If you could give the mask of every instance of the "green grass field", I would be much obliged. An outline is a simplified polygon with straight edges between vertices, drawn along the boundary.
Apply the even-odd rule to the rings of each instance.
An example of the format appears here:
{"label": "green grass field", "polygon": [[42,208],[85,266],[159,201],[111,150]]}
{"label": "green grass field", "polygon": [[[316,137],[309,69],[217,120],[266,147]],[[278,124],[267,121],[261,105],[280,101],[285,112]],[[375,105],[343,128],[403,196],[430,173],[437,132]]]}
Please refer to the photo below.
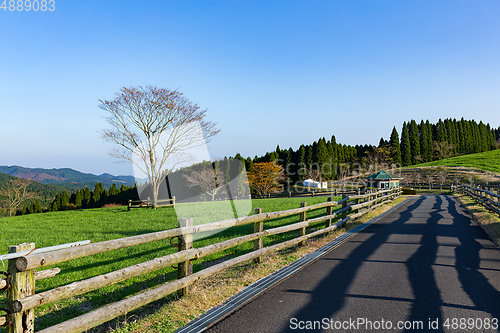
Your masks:
{"label": "green grass field", "polygon": [[[164,230],[177,227],[177,218],[176,211],[170,207],[156,209],[135,209],[127,213],[127,207],[115,207],[28,215],[0,219],[0,253],[6,253],[8,245],[15,245],[25,242],[34,242],[37,248],[89,239],[93,242],[97,242]],[[177,271],[171,267],[166,269],[131,279],[117,284],[52,304],[44,305],[36,309],[36,330],[42,329],[92,310],[162,283],[176,278]],[[163,256],[176,251],[167,240],[155,242],[113,251],[58,264],[62,271],[55,278],[37,281],[36,292],[40,292]],[[194,218],[194,224],[210,222],[234,217],[228,202],[208,202],[200,205],[186,204],[179,204],[177,209]],[[326,197],[306,198],[260,199],[248,202],[248,213],[252,214],[254,207],[261,207],[267,212],[298,208],[303,200],[310,205],[327,201]],[[194,242],[194,247],[200,247],[253,232],[253,225],[245,225],[239,227],[231,228]],[[249,243],[194,261],[194,271],[199,270],[222,258],[228,258],[251,251],[253,244]],[[298,215],[264,222],[265,229],[300,221]],[[270,236],[264,240],[264,244],[268,245],[290,239],[298,235],[298,230],[286,234]],[[325,215],[326,209],[308,212],[308,218]],[[0,294],[0,305],[5,303],[5,294]],[[314,227],[321,228],[325,223],[320,223]],[[5,270],[0,262],[0,270]]]}
{"label": "green grass field", "polygon": [[437,166],[444,166],[463,167],[498,173],[500,173],[500,149],[491,151],[480,153],[458,156],[450,158],[411,166],[412,167]]}

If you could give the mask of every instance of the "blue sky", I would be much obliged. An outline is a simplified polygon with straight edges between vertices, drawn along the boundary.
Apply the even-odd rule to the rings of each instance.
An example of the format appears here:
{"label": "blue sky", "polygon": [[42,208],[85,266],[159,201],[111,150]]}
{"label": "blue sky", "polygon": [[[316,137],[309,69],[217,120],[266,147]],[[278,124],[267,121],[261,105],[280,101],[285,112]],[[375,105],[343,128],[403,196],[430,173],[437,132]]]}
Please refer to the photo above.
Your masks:
{"label": "blue sky", "polygon": [[500,127],[500,1],[293,1],[111,1],[56,1],[54,12],[34,12],[0,11],[0,165],[54,168],[70,167],[80,171],[93,173],[132,174],[132,166],[117,161],[107,154],[114,147],[100,138],[99,131],[106,127],[104,110],[99,109],[99,99],[110,99],[124,86],[152,85],[181,91],[192,101],[207,109],[208,119],[217,123],[221,131],[209,144],[212,158],[241,154],[252,157],[280,147],[297,149],[301,143],[309,144],[321,137],[336,136],[338,142],[349,144],[376,144],[383,135],[387,140],[394,125],[400,131],[403,121],[428,119],[432,122],[450,117],[480,120]]}

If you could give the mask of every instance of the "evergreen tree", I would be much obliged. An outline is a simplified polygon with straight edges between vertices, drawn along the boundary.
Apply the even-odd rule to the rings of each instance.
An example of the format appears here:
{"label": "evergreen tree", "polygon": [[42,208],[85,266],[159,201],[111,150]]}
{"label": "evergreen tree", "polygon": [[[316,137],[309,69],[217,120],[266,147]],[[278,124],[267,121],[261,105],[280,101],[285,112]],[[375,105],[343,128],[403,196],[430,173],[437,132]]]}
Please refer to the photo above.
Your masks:
{"label": "evergreen tree", "polygon": [[436,141],[439,142],[443,142],[448,141],[447,138],[446,128],[444,124],[440,118],[436,126]]}
{"label": "evergreen tree", "polygon": [[395,126],[394,125],[390,138],[390,145],[393,149],[392,155],[393,163],[396,164],[401,165],[402,163],[401,152],[399,136]]}
{"label": "evergreen tree", "polygon": [[64,189],[61,196],[60,208],[65,208],[69,203],[69,196],[68,194]]}
{"label": "evergreen tree", "polygon": [[332,160],[335,164],[338,160],[338,151],[337,146],[336,139],[334,135],[332,135],[330,142],[331,147],[331,151],[330,155],[332,159]]}
{"label": "evergreen tree", "polygon": [[85,189],[83,193],[82,208],[86,208],[90,207],[90,202],[92,197],[92,193],[88,187],[85,187]]}
{"label": "evergreen tree", "polygon": [[75,201],[74,203],[76,207],[80,207],[82,206],[83,194],[83,189],[76,191]]}
{"label": "evergreen tree", "polygon": [[316,162],[318,163],[319,168],[324,174],[323,176],[327,179],[331,179],[331,171],[329,163],[329,157],[326,143],[327,142],[323,139],[318,142],[317,149],[317,158]]}
{"label": "evergreen tree", "polygon": [[412,164],[416,164],[420,162],[422,158],[421,156],[420,147],[420,137],[418,127],[414,119],[410,121],[409,130],[409,134],[411,153],[411,158]]}
{"label": "evergreen tree", "polygon": [[298,154],[298,162],[297,169],[298,175],[297,179],[304,179],[303,177],[305,172],[304,171],[305,168],[307,168],[306,163],[306,149],[304,145],[302,145],[299,147]]}
{"label": "evergreen tree", "polygon": [[407,166],[411,165],[411,149],[409,135],[408,129],[405,121],[403,124],[401,139],[401,152],[402,164],[403,166]]}
{"label": "evergreen tree", "polygon": [[43,210],[42,209],[40,201],[37,199],[36,201],[35,199],[34,206],[34,213],[42,213]]}
{"label": "evergreen tree", "polygon": [[118,193],[118,188],[117,190],[116,185],[117,184],[113,183],[109,190],[109,195],[112,196],[116,196]]}
{"label": "evergreen tree", "polygon": [[245,167],[247,172],[253,172],[253,162],[251,158],[250,157],[247,157],[246,161],[245,159]]}

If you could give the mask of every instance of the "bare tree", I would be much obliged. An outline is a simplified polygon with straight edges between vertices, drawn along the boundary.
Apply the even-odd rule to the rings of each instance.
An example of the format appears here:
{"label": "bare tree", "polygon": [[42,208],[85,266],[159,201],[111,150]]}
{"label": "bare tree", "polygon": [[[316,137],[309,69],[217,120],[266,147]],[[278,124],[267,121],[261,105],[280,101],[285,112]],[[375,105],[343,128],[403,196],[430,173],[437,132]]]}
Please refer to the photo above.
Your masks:
{"label": "bare tree", "polygon": [[367,151],[365,159],[365,164],[368,165],[367,169],[373,172],[376,172],[380,170],[388,169],[391,164],[393,164],[393,160],[392,156],[395,149],[389,146],[385,146],[387,147],[374,148],[371,150]]}
{"label": "bare tree", "polygon": [[116,96],[114,100],[100,100],[100,108],[109,113],[107,121],[112,128],[102,131],[103,139],[118,144],[119,148],[112,151],[111,155],[130,162],[147,176],[153,192],[154,207],[156,207],[160,185],[167,175],[180,164],[190,160],[189,150],[203,144],[206,139],[220,132],[215,128],[215,124],[204,120],[207,110],[201,110],[199,106],[189,101],[180,92],[149,86],[148,87],[124,88]]}
{"label": "bare tree", "polygon": [[0,194],[6,197],[6,207],[10,217],[16,211],[21,204],[27,200],[36,197],[34,193],[29,191],[27,188],[30,185],[31,181],[18,178],[20,179],[13,179],[8,181],[6,187],[0,189]]}
{"label": "bare tree", "polygon": [[447,172],[445,171],[439,171],[437,174],[440,184],[440,188],[442,191],[442,187],[447,178]]}
{"label": "bare tree", "polygon": [[433,176],[431,172],[429,172],[425,175],[425,179],[429,186],[429,190],[431,190],[431,188],[433,181]]}
{"label": "bare tree", "polygon": [[414,178],[412,173],[406,173],[403,178],[403,179],[402,183],[403,182],[408,186],[414,181],[413,178]]}
{"label": "bare tree", "polygon": [[420,189],[420,185],[421,175],[417,170],[414,175],[414,179],[417,184],[417,188]]}
{"label": "bare tree", "polygon": [[449,143],[446,141],[438,142],[434,141],[433,144],[433,151],[436,158],[437,159],[445,159],[451,157],[455,148],[454,144]]}
{"label": "bare tree", "polygon": [[316,169],[311,167],[312,168],[304,168],[304,175],[307,179],[311,179],[315,181],[321,182],[323,173],[322,172],[320,169]]}
{"label": "bare tree", "polygon": [[213,202],[216,194],[225,186],[225,181],[224,172],[219,169],[209,167],[198,171],[193,171],[188,175],[184,174],[183,176],[186,180],[189,188],[196,186],[200,186],[203,191],[212,197]]}
{"label": "bare tree", "polygon": [[338,182],[340,185],[342,190],[345,190],[346,188],[347,183],[349,175],[349,167],[347,164],[343,163],[342,162],[339,166],[338,172],[337,177],[338,175]]}

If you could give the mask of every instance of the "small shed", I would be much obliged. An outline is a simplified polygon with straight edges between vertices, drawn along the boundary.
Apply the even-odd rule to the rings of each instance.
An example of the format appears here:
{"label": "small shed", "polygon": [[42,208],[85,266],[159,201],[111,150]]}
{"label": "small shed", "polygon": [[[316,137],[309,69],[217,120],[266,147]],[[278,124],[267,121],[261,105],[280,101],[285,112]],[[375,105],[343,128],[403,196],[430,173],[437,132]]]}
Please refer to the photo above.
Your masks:
{"label": "small shed", "polygon": [[402,177],[396,175],[388,172],[384,170],[378,172],[365,177],[365,179],[368,183],[370,187],[375,187],[379,189],[387,189],[399,187]]}
{"label": "small shed", "polygon": [[327,182],[321,182],[315,181],[312,179],[307,179],[303,181],[303,186],[314,188],[328,188]]}

